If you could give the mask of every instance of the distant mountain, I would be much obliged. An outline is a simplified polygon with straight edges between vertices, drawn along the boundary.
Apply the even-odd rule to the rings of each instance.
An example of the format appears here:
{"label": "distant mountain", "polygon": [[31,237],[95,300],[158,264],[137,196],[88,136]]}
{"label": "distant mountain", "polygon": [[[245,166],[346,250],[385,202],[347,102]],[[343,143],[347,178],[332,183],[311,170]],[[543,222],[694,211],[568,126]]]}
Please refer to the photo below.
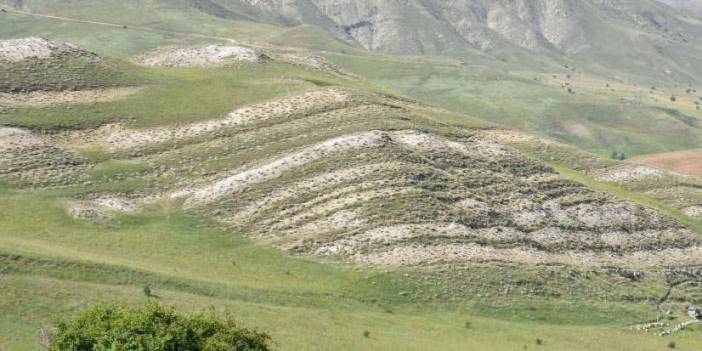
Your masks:
{"label": "distant mountain", "polygon": [[[622,72],[642,76],[665,77],[672,80],[699,81],[702,77],[702,21],[692,20],[685,14],[655,0],[457,0],[449,1],[427,0],[389,0],[383,1],[359,0],[239,0],[259,12],[260,16],[288,26],[303,24],[315,25],[341,38],[357,43],[368,50],[399,54],[424,54],[468,57],[477,50],[508,60],[518,60],[520,64],[531,65],[547,62],[573,62],[600,72],[616,75]],[[699,9],[700,1],[665,0],[669,5],[691,9]]]}

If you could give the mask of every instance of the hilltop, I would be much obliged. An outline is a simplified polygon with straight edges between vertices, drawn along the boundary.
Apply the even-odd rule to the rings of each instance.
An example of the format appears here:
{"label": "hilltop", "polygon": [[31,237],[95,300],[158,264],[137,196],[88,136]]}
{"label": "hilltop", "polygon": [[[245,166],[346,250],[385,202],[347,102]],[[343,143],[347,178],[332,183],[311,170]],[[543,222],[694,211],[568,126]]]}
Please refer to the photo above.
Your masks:
{"label": "hilltop", "polygon": [[[41,91],[71,91],[133,85],[137,82],[136,78],[123,72],[123,67],[119,62],[104,60],[95,53],[82,49],[70,44],[39,38],[27,38],[12,40],[0,40],[0,93],[9,93]],[[40,71],[38,67],[46,68]]]}

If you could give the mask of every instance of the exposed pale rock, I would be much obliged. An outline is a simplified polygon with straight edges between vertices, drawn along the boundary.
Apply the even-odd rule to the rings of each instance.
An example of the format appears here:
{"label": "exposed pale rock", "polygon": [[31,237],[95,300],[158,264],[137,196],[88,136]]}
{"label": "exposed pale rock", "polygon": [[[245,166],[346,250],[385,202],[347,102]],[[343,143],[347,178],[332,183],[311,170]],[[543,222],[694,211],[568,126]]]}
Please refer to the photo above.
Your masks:
{"label": "exposed pale rock", "polygon": [[252,49],[240,46],[209,45],[202,47],[179,48],[175,47],[161,48],[136,60],[146,66],[188,67],[215,67],[234,62],[257,62],[259,59],[258,54]]}

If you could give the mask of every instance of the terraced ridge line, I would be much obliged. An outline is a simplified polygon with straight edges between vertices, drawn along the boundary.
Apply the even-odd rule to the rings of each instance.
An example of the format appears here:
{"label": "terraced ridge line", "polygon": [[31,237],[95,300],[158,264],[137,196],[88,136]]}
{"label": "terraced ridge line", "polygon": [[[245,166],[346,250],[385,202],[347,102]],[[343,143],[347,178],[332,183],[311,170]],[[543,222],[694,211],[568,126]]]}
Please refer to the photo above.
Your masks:
{"label": "terraced ridge line", "polygon": [[686,215],[681,211],[660,202],[643,194],[630,191],[614,183],[598,181],[562,164],[556,163],[547,163],[559,173],[564,176],[588,187],[605,192],[621,199],[631,201],[659,211],[701,235],[702,235],[702,223]]}

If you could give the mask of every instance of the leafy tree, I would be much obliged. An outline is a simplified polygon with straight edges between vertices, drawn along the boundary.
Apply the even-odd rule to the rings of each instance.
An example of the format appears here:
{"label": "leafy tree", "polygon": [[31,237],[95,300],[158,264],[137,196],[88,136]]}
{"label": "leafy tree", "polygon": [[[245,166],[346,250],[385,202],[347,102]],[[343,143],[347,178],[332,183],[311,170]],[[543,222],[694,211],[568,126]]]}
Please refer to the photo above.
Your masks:
{"label": "leafy tree", "polygon": [[175,309],[161,306],[155,303],[150,303],[142,308],[131,308],[114,305],[99,305],[92,307],[76,318],[64,320],[58,323],[55,333],[50,339],[49,351],[97,351],[120,350],[149,351],[175,351],[179,350],[206,351],[266,351],[271,350],[269,335],[253,330],[238,327],[231,318],[220,319],[212,314],[200,314],[188,315],[177,312]]}

